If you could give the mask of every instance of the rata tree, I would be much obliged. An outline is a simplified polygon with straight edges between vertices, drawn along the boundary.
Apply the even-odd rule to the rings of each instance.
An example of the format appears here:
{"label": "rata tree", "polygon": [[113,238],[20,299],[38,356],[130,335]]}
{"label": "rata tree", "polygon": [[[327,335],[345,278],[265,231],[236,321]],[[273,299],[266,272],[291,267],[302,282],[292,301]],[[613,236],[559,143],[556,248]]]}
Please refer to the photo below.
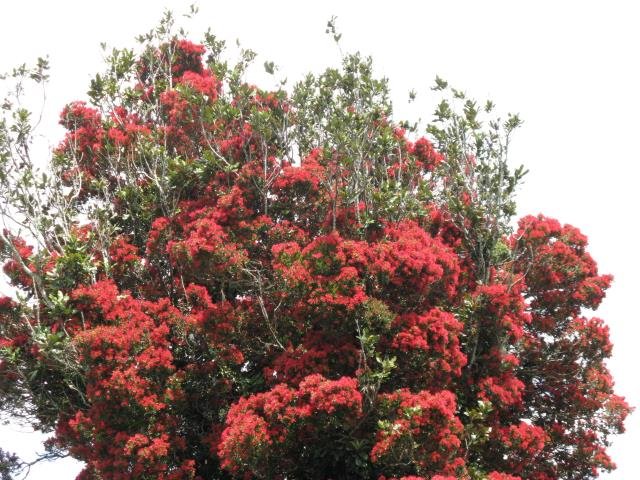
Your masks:
{"label": "rata tree", "polygon": [[[139,47],[109,52],[106,70],[92,80],[87,100],[68,103],[59,119],[66,132],[45,170],[38,170],[31,156],[34,133],[28,111],[7,100],[0,125],[1,254],[13,294],[0,298],[0,404],[5,413],[23,418],[51,436],[48,456],[68,454],[86,464],[81,479],[468,479],[515,480],[589,479],[615,467],[606,452],[609,435],[621,432],[629,407],[615,392],[605,363],[611,352],[606,324],[583,313],[599,306],[612,277],[600,274],[586,249],[587,239],[575,228],[543,216],[526,216],[514,225],[514,192],[525,171],[509,169],[507,158],[510,135],[520,122],[516,116],[486,120],[493,104],[479,105],[438,78],[434,89],[444,96],[425,138],[407,124],[393,119],[386,81],[374,78],[370,59],[346,55],[341,67],[305,77],[289,92],[264,90],[242,81],[255,53],[242,49],[237,64],[223,59],[224,43],[208,33],[201,45],[173,33],[169,14],[157,29],[139,38]],[[46,82],[46,61],[33,68],[21,67],[4,79],[21,87]],[[20,466],[17,458],[4,453],[6,469]],[[339,39],[332,21],[327,31]]]}

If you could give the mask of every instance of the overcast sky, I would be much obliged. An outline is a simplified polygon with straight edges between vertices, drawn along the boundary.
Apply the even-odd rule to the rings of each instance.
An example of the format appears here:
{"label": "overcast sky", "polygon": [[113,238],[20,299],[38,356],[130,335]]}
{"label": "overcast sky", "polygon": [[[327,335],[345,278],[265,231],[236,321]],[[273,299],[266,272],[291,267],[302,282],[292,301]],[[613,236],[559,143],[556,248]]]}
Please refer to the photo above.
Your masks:
{"label": "overcast sky", "polygon": [[[359,51],[373,56],[377,72],[389,78],[398,118],[431,119],[431,107],[437,98],[428,90],[436,74],[478,99],[492,98],[502,111],[519,112],[525,123],[515,137],[511,153],[513,164],[525,164],[530,171],[519,193],[519,215],[543,213],[580,228],[590,239],[590,250],[603,272],[615,275],[615,282],[597,315],[608,321],[615,350],[609,364],[617,383],[617,389],[632,405],[640,406],[640,377],[637,373],[639,325],[637,319],[640,258],[638,251],[638,204],[640,112],[639,13],[634,1],[414,1],[341,1],[305,2],[247,1],[199,1],[200,15],[188,25],[196,40],[207,27],[233,45],[236,39],[259,53],[258,66],[268,59],[280,66],[279,77],[288,77],[290,85],[308,71],[319,71],[340,61],[339,51],[324,33],[327,20],[336,14],[344,52]],[[165,5],[178,13],[187,12],[188,1],[25,1],[3,1],[0,34],[0,71],[48,53],[53,68],[42,132],[55,144],[61,132],[55,126],[58,111],[69,101],[83,98],[90,78],[101,69],[100,41],[115,46],[134,46],[133,37],[155,26]],[[616,439],[611,452],[620,469],[602,479],[639,478],[640,413],[627,418],[628,433]],[[0,427],[0,447],[32,457],[39,440],[15,427]],[[71,461],[35,467],[29,479],[73,479],[80,468]],[[417,90],[418,101],[408,106],[408,91]]]}

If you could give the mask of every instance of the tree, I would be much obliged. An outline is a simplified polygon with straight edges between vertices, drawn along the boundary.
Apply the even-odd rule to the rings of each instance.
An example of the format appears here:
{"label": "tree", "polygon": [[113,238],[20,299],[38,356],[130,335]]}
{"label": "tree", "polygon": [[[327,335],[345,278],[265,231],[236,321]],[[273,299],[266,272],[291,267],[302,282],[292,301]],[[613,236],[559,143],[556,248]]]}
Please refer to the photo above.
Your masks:
{"label": "tree", "polygon": [[[374,77],[371,60],[357,54],[345,56],[341,67],[306,77],[291,90],[266,91],[242,81],[255,53],[244,49],[237,64],[223,59],[224,43],[208,32],[200,45],[173,31],[169,13],[157,28],[139,38],[139,48],[110,51],[105,72],[95,76],[88,93],[90,102],[71,102],[60,115],[66,133],[44,174],[31,160],[33,133],[30,112],[8,99],[0,129],[0,188],[3,194],[1,253],[15,296],[0,298],[0,400],[4,410],[54,434],[48,444],[49,456],[68,454],[87,463],[80,479],[280,478],[285,479],[588,479],[615,467],[605,452],[610,434],[621,432],[629,406],[615,393],[605,363],[612,350],[604,322],[582,315],[600,304],[612,277],[599,274],[579,230],[541,215],[523,217],[513,229],[515,190],[525,172],[507,165],[509,140],[520,120],[483,119],[494,111],[491,102],[481,106],[438,78],[434,90],[445,96],[424,138],[408,123],[394,121],[386,81]],[[20,67],[5,79],[15,83],[18,97],[27,83],[46,84],[48,64],[40,60],[35,68]],[[8,471],[20,462],[6,453]],[[332,19],[327,31],[340,41]]]}

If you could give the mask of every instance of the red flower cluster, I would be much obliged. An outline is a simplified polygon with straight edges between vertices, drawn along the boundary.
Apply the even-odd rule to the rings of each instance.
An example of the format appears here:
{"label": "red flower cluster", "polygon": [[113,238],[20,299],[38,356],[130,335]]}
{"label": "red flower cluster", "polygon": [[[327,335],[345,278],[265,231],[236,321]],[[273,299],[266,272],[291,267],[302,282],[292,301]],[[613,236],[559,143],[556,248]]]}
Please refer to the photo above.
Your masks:
{"label": "red flower cluster", "polygon": [[428,171],[432,171],[444,159],[443,155],[436,151],[432,144],[428,140],[423,137],[416,141],[413,147],[413,153],[415,156],[421,167]]}
{"label": "red flower cluster", "polygon": [[336,433],[336,428],[343,431],[356,425],[362,414],[362,397],[355,379],[345,377],[332,381],[316,374],[305,378],[296,390],[281,384],[264,393],[253,395],[234,404],[229,411],[218,451],[223,466],[232,473],[258,477],[263,476],[269,477],[279,469],[278,465],[281,461],[290,462],[292,452],[305,448],[315,448]]}
{"label": "red flower cluster", "polygon": [[[7,235],[18,257],[13,253],[9,255],[9,259],[3,264],[3,271],[13,283],[24,288],[32,285],[32,280],[27,270],[25,272],[25,266],[31,266],[31,257],[34,251],[33,247],[27,244],[25,240],[16,236]],[[0,242],[0,249],[4,250],[10,248]]]}
{"label": "red flower cluster", "polygon": [[447,390],[433,393],[425,391],[414,394],[405,389],[381,396],[383,416],[379,426],[376,441],[371,451],[371,458],[374,463],[384,465],[392,469],[395,465],[411,462],[419,472],[432,475],[437,474],[454,474],[464,466],[464,460],[458,454],[461,444],[460,436],[463,428],[456,415],[456,405],[455,396]]}
{"label": "red flower cluster", "polygon": [[178,83],[189,87],[198,93],[204,96],[208,101],[213,102],[216,100],[221,88],[221,84],[213,74],[210,71],[206,70],[202,73],[198,73],[191,71],[186,71],[178,81]]}
{"label": "red flower cluster", "polygon": [[102,118],[99,112],[94,108],[86,106],[85,102],[77,101],[66,106],[63,110],[60,117],[60,124],[69,131],[61,145],[58,149],[59,152],[67,151],[72,153],[78,160],[80,166],[93,176],[95,173],[95,164],[92,169],[92,162],[102,147],[105,136],[105,132],[102,122]]}
{"label": "red flower cluster", "polygon": [[392,331],[398,332],[391,338],[390,353],[398,359],[399,369],[403,384],[412,385],[424,388],[443,388],[449,385],[462,374],[462,369],[467,361],[465,354],[461,352],[459,337],[464,325],[452,315],[437,309],[433,309],[422,315],[411,313],[404,314],[397,317],[392,326]]}

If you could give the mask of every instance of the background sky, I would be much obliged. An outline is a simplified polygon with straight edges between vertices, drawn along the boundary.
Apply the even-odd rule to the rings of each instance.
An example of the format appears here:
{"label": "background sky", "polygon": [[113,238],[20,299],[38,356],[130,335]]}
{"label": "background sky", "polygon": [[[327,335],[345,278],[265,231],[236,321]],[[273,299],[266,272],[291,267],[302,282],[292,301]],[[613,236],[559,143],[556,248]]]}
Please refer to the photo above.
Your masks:
{"label": "background sky", "polygon": [[[612,273],[616,279],[597,315],[608,321],[615,350],[609,364],[617,384],[617,391],[636,407],[640,406],[640,377],[637,373],[639,329],[637,307],[640,265],[638,216],[640,111],[639,8],[634,1],[414,1],[325,1],[321,2],[281,1],[199,1],[200,13],[194,21],[185,24],[197,41],[206,27],[233,46],[237,37],[243,45],[258,52],[257,66],[269,59],[279,65],[278,78],[287,77],[291,85],[307,71],[319,71],[338,64],[341,55],[324,31],[328,19],[336,14],[344,53],[358,50],[373,57],[377,72],[390,80],[397,118],[429,120],[437,98],[429,89],[437,74],[479,100],[491,98],[502,112],[517,111],[526,123],[515,135],[510,156],[513,164],[524,164],[530,171],[518,195],[519,215],[543,213],[578,227],[590,238],[590,251],[604,273]],[[154,27],[165,6],[180,14],[188,10],[189,1],[26,1],[1,3],[0,71],[48,53],[52,66],[52,77],[40,133],[54,145],[62,134],[56,125],[58,113],[66,102],[83,98],[90,80],[102,67],[100,41],[119,47],[134,46],[133,37]],[[627,419],[627,433],[615,439],[610,451],[619,469],[602,479],[636,479],[640,470],[640,411]],[[32,459],[41,439],[23,427],[0,426],[0,446]],[[70,460],[33,467],[29,479],[73,479],[81,467]],[[408,105],[408,92],[413,89],[418,93],[417,101]],[[259,75],[248,79],[264,86]]]}

